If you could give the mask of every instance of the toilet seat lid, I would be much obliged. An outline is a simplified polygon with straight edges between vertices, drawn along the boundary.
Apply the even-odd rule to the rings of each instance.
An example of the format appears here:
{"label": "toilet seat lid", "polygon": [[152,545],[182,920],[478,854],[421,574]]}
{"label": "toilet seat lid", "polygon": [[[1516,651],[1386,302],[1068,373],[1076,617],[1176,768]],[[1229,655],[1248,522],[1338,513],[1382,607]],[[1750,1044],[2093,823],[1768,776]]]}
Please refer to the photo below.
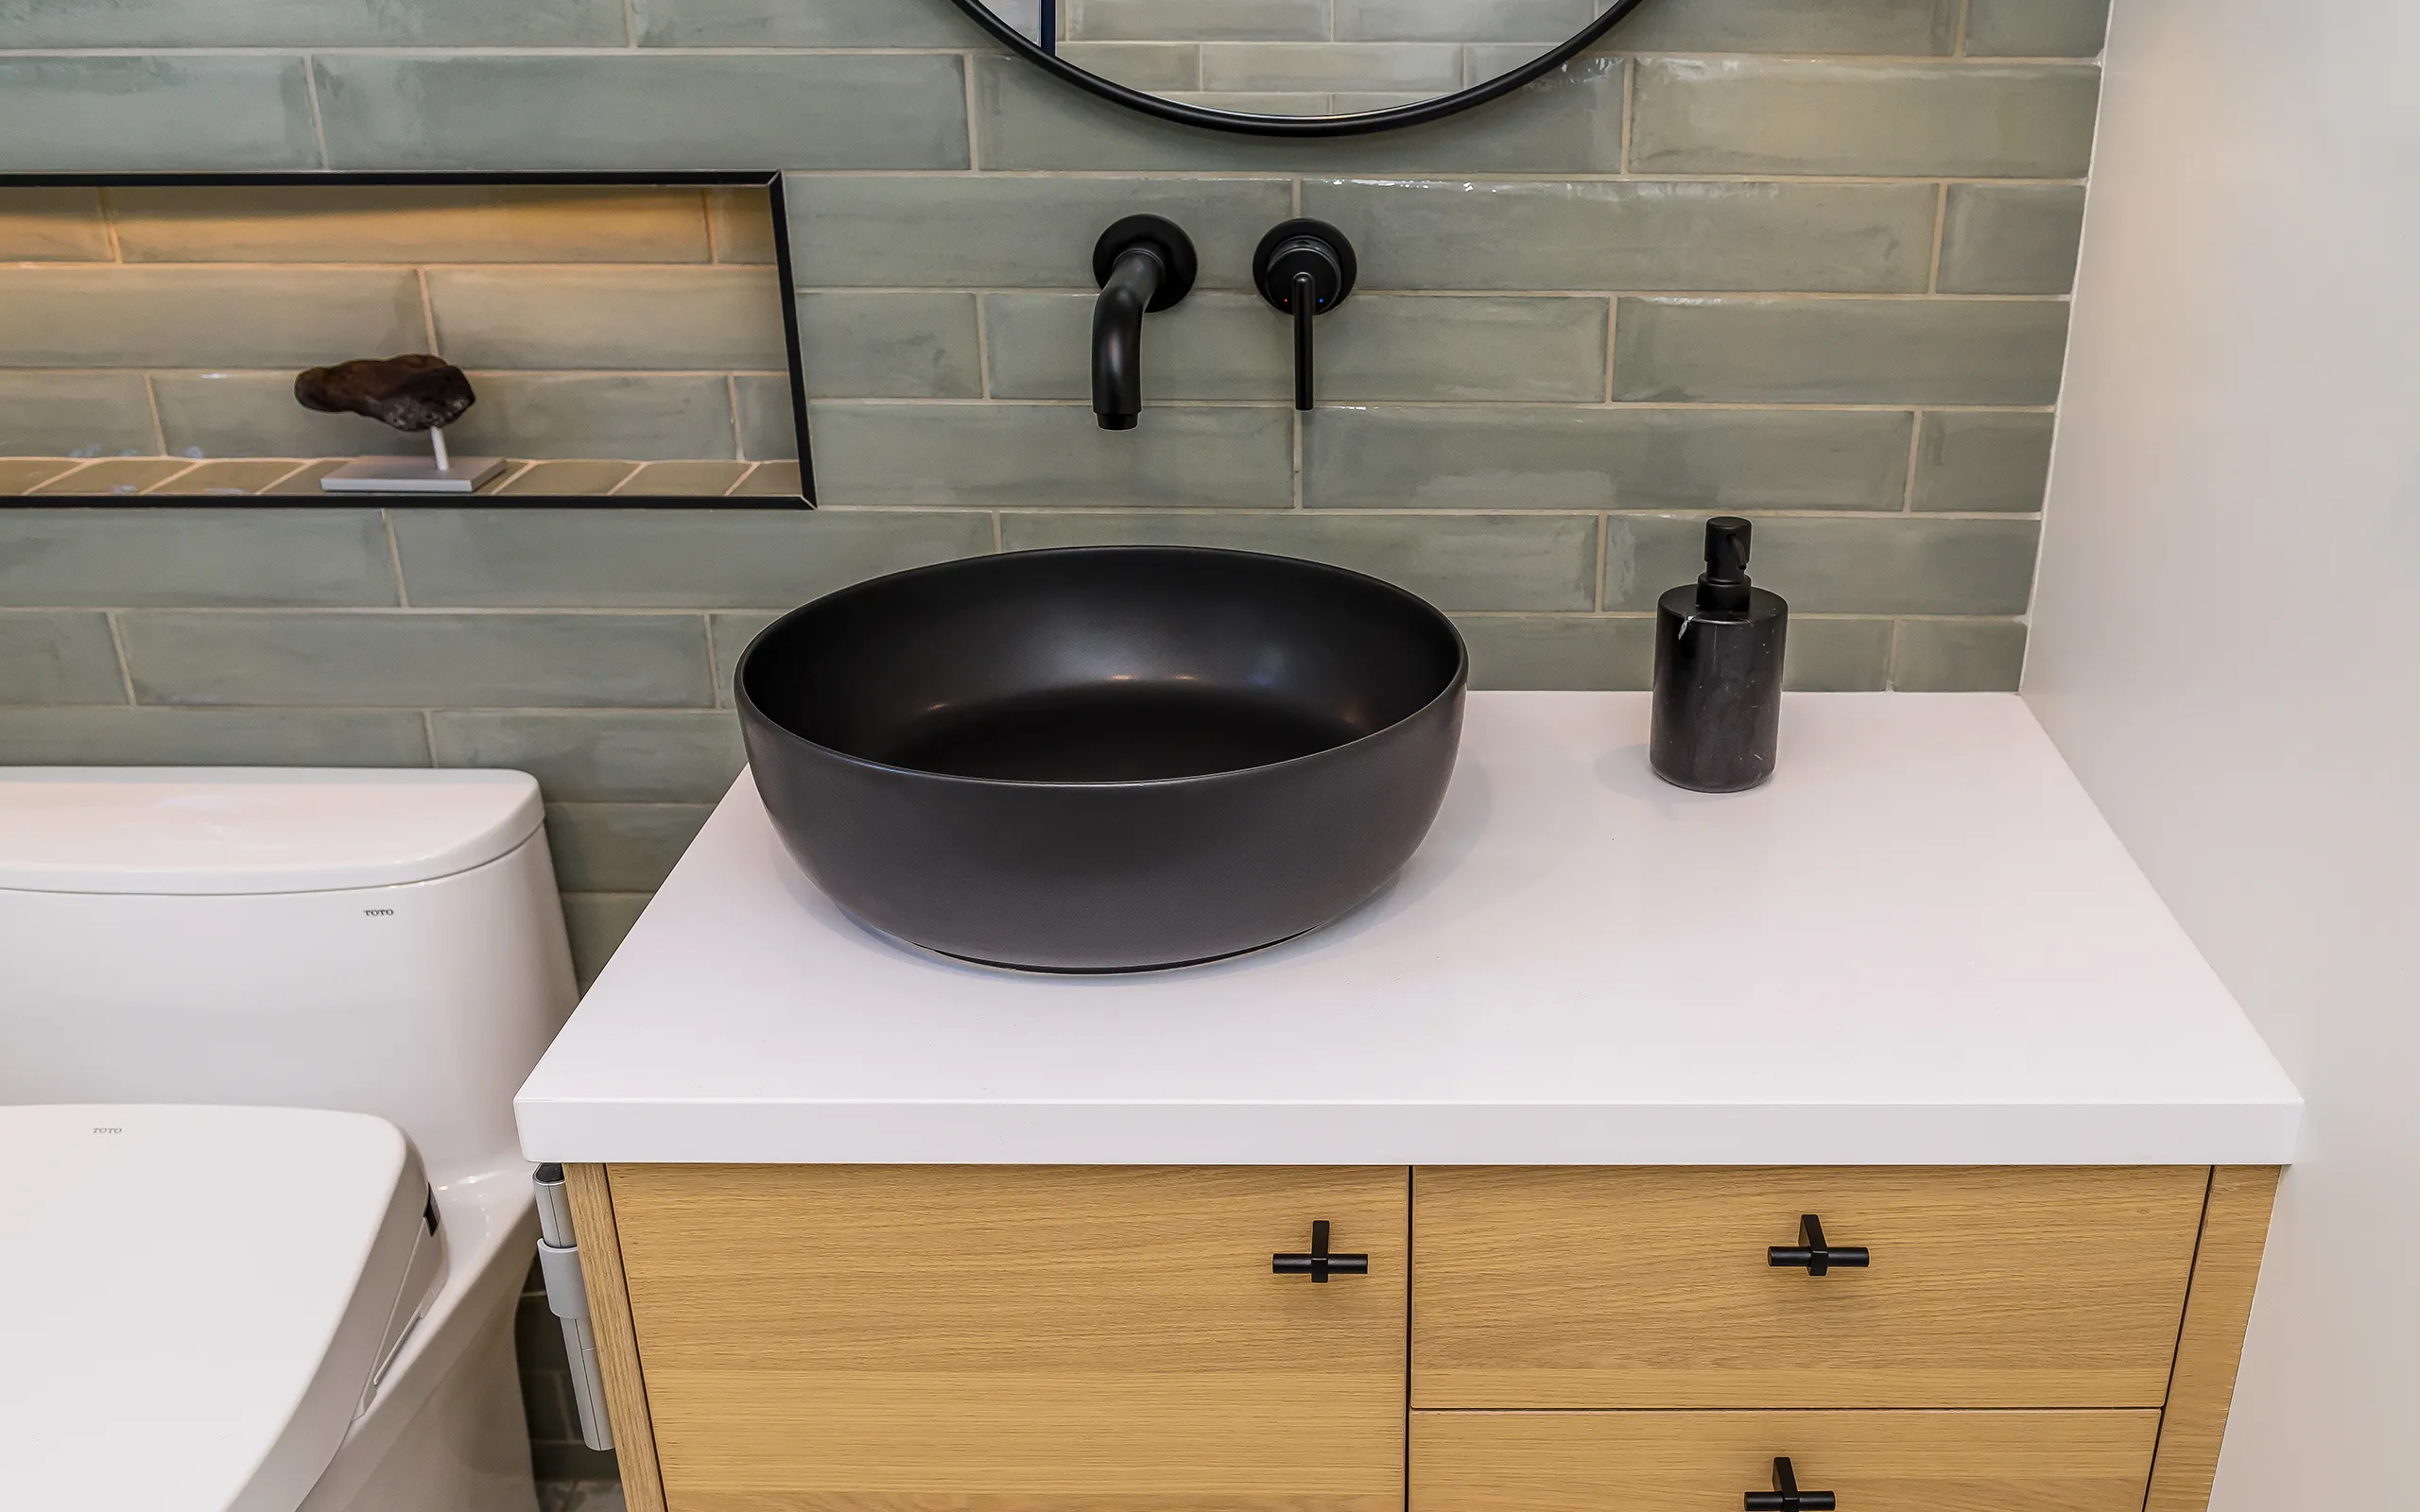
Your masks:
{"label": "toilet seat lid", "polygon": [[421,1227],[427,1190],[412,1147],[395,1125],[365,1114],[316,1110],[131,1105],[0,1107],[0,1457],[16,1504],[149,1512],[291,1512],[328,1465],[361,1403]]}

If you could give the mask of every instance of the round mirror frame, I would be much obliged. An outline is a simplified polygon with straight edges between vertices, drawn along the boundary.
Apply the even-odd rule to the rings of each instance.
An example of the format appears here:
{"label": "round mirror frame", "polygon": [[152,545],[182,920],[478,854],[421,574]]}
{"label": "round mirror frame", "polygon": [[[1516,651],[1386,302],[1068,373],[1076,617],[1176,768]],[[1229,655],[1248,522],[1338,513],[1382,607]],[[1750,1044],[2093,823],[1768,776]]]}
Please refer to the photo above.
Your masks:
{"label": "round mirror frame", "polygon": [[1551,51],[1489,81],[1423,102],[1348,115],[1294,117],[1219,111],[1165,99],[1102,77],[1064,60],[1002,22],[981,0],[953,0],[963,12],[1012,52],[1063,79],[1102,98],[1152,116],[1212,130],[1271,137],[1315,138],[1358,135],[1426,123],[1454,115],[1513,92],[1557,69],[1590,47],[1611,28],[1637,9],[1644,0],[1615,0],[1605,13]]}

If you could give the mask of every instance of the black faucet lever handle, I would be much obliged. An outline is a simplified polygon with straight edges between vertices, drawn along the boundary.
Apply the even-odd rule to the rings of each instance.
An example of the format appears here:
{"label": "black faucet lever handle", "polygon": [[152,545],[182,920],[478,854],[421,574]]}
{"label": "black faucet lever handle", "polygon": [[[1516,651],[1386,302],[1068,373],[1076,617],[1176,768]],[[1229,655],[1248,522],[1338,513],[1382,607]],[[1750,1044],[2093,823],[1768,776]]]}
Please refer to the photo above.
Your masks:
{"label": "black faucet lever handle", "polygon": [[1313,219],[1295,219],[1281,223],[1265,235],[1255,252],[1253,266],[1254,284],[1269,303],[1292,317],[1294,328],[1295,408],[1305,411],[1314,407],[1314,371],[1313,321],[1347,299],[1357,278],[1357,259],[1349,239],[1334,226]]}

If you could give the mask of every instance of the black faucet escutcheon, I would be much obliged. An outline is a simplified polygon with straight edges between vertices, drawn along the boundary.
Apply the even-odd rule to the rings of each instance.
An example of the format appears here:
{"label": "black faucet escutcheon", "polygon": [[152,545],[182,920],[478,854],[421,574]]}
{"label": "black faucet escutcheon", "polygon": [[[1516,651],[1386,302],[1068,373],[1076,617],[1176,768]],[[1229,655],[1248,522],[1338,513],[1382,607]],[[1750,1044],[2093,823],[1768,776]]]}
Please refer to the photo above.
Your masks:
{"label": "black faucet escutcheon", "polygon": [[1100,288],[1093,322],[1093,402],[1100,427],[1111,431],[1134,429],[1142,408],[1142,332],[1145,315],[1172,307],[1190,292],[1198,272],[1198,259],[1191,238],[1175,223],[1159,215],[1138,215],[1120,219],[1105,231],[1094,249],[1094,272]]}

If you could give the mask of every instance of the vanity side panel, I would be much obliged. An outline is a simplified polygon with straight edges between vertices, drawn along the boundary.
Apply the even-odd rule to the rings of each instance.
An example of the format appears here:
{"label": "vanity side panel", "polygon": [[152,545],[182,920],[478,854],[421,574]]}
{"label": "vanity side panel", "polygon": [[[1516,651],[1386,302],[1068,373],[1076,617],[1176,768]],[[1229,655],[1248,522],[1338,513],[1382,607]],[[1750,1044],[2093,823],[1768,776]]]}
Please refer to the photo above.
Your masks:
{"label": "vanity side panel", "polygon": [[2205,1512],[2209,1500],[2281,1171],[2274,1167],[2220,1167],[2214,1170],[2145,1512]]}
{"label": "vanity side panel", "polygon": [[612,1198],[608,1167],[600,1164],[566,1164],[564,1171],[588,1299],[626,1505],[630,1512],[667,1512],[652,1432]]}

